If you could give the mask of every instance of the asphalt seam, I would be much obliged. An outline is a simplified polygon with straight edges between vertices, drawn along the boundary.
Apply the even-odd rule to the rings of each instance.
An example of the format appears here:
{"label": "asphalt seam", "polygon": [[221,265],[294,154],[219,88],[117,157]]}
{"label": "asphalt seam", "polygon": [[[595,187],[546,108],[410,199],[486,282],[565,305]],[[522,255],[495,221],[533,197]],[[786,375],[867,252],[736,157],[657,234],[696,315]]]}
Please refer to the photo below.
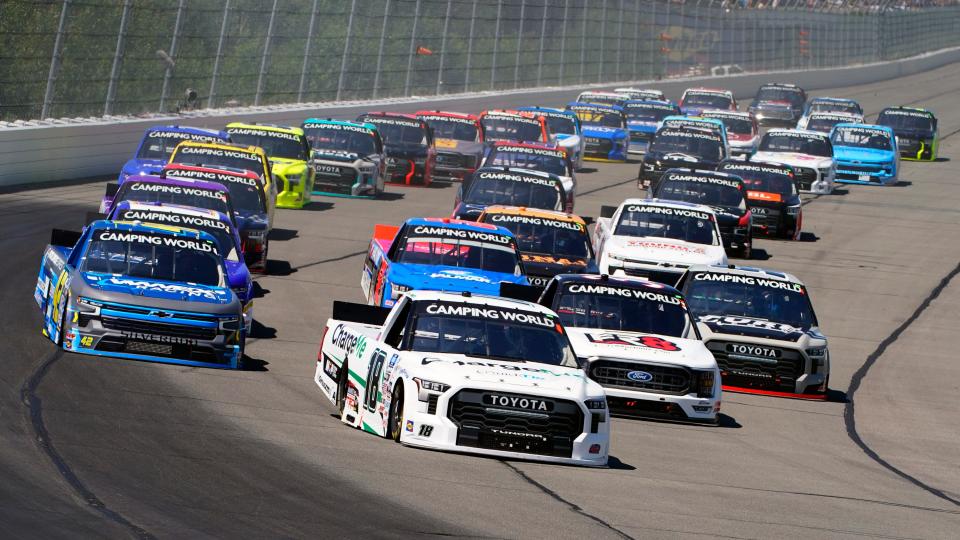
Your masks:
{"label": "asphalt seam", "polygon": [[580,515],[598,524],[616,534],[622,538],[633,540],[633,537],[622,531],[603,519],[591,514],[578,505],[566,499],[556,492],[543,484],[535,480],[524,472],[510,463],[503,461],[504,465],[518,475],[524,480],[551,498],[566,506],[575,513]]}
{"label": "asphalt seam", "polygon": [[50,369],[63,355],[63,350],[59,348],[50,352],[27,379],[20,388],[21,401],[26,407],[26,415],[33,431],[34,440],[40,450],[51,462],[61,477],[81,500],[92,510],[107,519],[128,529],[134,537],[144,540],[155,540],[154,536],[145,529],[135,524],[116,511],[110,508],[82,482],[54,445],[43,420],[42,400],[35,392]]}
{"label": "asphalt seam", "polygon": [[909,317],[878,345],[852,377],[847,392],[847,402],[844,408],[844,422],[848,437],[872,460],[903,479],[937,497],[960,507],[960,501],[900,469],[884,459],[864,441],[857,429],[854,396],[870,369],[885,352],[916,321],[951,282],[956,275],[960,273],[960,263],[954,269],[941,279],[939,283]]}

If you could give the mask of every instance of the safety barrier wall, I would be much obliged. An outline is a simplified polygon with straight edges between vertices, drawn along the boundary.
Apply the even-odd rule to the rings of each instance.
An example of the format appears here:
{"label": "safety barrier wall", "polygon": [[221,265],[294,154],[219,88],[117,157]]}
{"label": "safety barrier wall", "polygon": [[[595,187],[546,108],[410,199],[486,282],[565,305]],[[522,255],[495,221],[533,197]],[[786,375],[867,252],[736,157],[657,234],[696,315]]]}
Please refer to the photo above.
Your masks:
{"label": "safety barrier wall", "polygon": [[[492,106],[501,106],[505,101],[517,105],[562,104],[574,98],[582,85],[563,88],[547,88],[536,90],[501,91],[464,95],[335,104],[313,104],[298,106],[269,106],[185,112],[179,115],[154,116],[149,118],[100,119],[79,123],[28,125],[0,129],[0,186],[14,186],[116,175],[125,160],[131,156],[144,130],[153,125],[178,123],[207,127],[223,127],[228,121],[241,120],[296,125],[310,116],[352,118],[364,111],[375,109],[410,112],[423,108],[427,102],[430,107],[477,112]],[[700,77],[642,83],[660,89],[676,99],[686,87],[708,81],[710,85],[729,88],[741,99],[751,97],[760,84],[775,81],[796,83],[809,90],[882,81],[960,62],[960,47],[900,60],[851,67],[741,74],[721,77]],[[612,86],[626,83],[608,83]]]}

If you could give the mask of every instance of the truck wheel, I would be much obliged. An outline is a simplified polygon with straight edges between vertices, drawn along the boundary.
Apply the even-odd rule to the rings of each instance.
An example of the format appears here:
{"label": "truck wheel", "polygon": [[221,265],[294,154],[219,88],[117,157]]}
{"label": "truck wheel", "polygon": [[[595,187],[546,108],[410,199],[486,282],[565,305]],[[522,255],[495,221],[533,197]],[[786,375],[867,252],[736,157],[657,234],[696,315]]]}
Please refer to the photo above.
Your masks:
{"label": "truck wheel", "polygon": [[392,396],[389,419],[389,438],[399,443],[400,441],[404,421],[403,417],[404,407],[403,398],[404,400],[403,386],[403,382],[398,382]]}
{"label": "truck wheel", "polygon": [[58,335],[57,346],[61,348],[63,347],[65,332],[66,334],[67,312],[67,307],[68,309],[70,298],[68,293],[63,302],[63,307],[62,312],[60,318],[59,331]]}
{"label": "truck wheel", "polygon": [[343,418],[345,407],[345,400],[347,389],[348,366],[345,360],[340,368],[340,371],[337,383],[337,408],[340,418]]}

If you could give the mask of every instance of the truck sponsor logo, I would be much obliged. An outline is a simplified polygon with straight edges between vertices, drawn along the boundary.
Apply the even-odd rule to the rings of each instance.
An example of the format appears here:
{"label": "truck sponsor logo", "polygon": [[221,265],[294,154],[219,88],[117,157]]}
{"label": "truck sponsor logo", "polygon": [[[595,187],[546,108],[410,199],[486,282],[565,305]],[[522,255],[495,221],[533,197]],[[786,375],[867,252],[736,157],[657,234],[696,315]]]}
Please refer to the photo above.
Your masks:
{"label": "truck sponsor logo", "polygon": [[438,278],[453,279],[483,283],[492,283],[491,280],[483,276],[474,274],[466,271],[450,270],[444,270],[440,272],[430,273],[429,278]]}
{"label": "truck sponsor logo", "polygon": [[474,120],[455,116],[439,115],[418,115],[418,118],[427,122],[450,122],[471,125],[475,125]]}
{"label": "truck sponsor logo", "polygon": [[742,171],[759,172],[789,176],[791,171],[787,168],[743,163],[726,163],[722,165],[722,172],[733,171],[737,172]]}
{"label": "truck sponsor logo", "polygon": [[498,428],[490,428],[489,431],[494,434],[510,437],[532,439],[542,442],[546,442],[548,440],[546,436],[540,434],[523,432]]}
{"label": "truck sponsor logo", "polygon": [[540,122],[535,118],[531,118],[524,116],[506,113],[491,113],[484,115],[483,120],[495,120],[517,122],[525,124],[539,126]]}
{"label": "truck sponsor logo", "polygon": [[232,135],[245,135],[270,138],[279,139],[283,139],[297,142],[301,142],[301,137],[296,134],[287,132],[252,128],[227,128],[227,132]]}
{"label": "truck sponsor logo", "polygon": [[253,162],[262,163],[259,154],[235,150],[230,150],[215,148],[192,146],[183,146],[177,151],[177,155],[194,155],[232,158],[248,160]]}
{"label": "truck sponsor logo", "polygon": [[837,131],[844,133],[866,136],[879,136],[889,138],[889,133],[881,129],[862,127],[840,127]]}
{"label": "truck sponsor logo", "polygon": [[422,124],[418,121],[405,119],[378,117],[372,116],[370,117],[364,117],[362,121],[377,125],[391,125],[409,127],[422,128]]}
{"label": "truck sponsor logo", "polygon": [[175,345],[187,345],[194,346],[198,344],[198,340],[179,336],[157,335],[148,333],[138,332],[122,331],[121,335],[130,340],[151,342]]}
{"label": "truck sponsor logo", "polygon": [[374,131],[366,127],[344,124],[317,122],[309,122],[303,124],[303,130],[317,129],[328,130],[347,131],[369,135],[373,135]]}
{"label": "truck sponsor logo", "polygon": [[193,187],[135,182],[131,184],[129,189],[132,191],[140,191],[181,195],[187,195],[196,196],[225,201],[226,197],[223,192]]}
{"label": "truck sponsor logo", "polygon": [[585,333],[586,338],[592,343],[605,345],[642,347],[674,352],[681,350],[677,344],[657,336],[647,335],[622,334],[611,332],[603,333]]}
{"label": "truck sponsor logo", "polygon": [[323,361],[323,370],[326,375],[330,378],[335,381],[339,381],[340,371],[340,366],[338,366],[328,357],[324,354]]}
{"label": "truck sponsor logo", "polygon": [[112,285],[127,287],[139,290],[146,290],[165,293],[182,295],[190,297],[198,297],[212,300],[216,300],[218,296],[215,291],[207,289],[171,283],[147,281],[135,279],[116,277],[111,277],[105,280],[105,282]]}
{"label": "truck sponsor logo", "polygon": [[366,347],[366,337],[355,334],[343,324],[338,324],[335,328],[331,338],[331,343],[342,349],[348,356],[355,353],[356,358],[361,357]]}
{"label": "truck sponsor logo", "polygon": [[638,382],[648,382],[653,380],[653,375],[647,372],[643,371],[631,371],[627,373],[627,378],[633,381]]}
{"label": "truck sponsor logo", "polygon": [[669,181],[684,182],[693,182],[698,183],[718,185],[735,188],[739,188],[741,184],[735,180],[724,178],[720,178],[712,176],[685,174],[671,173],[664,178]]}
{"label": "truck sponsor logo", "polygon": [[712,216],[708,213],[695,210],[658,206],[647,205],[629,205],[624,208],[624,212],[629,212],[655,214],[693,218],[703,220],[710,220]]}
{"label": "truck sponsor logo", "polygon": [[698,131],[679,128],[666,127],[660,129],[655,136],[661,136],[703,139],[716,142],[721,142],[721,138],[713,131]]}
{"label": "truck sponsor logo", "polygon": [[802,139],[809,141],[827,141],[827,136],[822,134],[809,133],[790,131],[777,131],[773,132],[769,132],[767,136],[774,137],[786,137]]}
{"label": "truck sponsor logo", "polygon": [[553,403],[543,400],[531,397],[490,394],[483,394],[483,404],[499,407],[506,407],[514,409],[518,409],[549,412],[553,410]]}
{"label": "truck sponsor logo", "polygon": [[637,110],[641,111],[652,110],[673,111],[675,110],[672,105],[662,104],[652,104],[628,103],[623,106],[627,110]]}
{"label": "truck sponsor logo", "polygon": [[693,275],[693,281],[706,281],[732,283],[760,286],[804,294],[804,289],[801,284],[780,280],[728,273],[717,273],[701,272]]}
{"label": "truck sponsor logo", "polygon": [[320,164],[315,164],[314,169],[317,173],[327,175],[339,176],[341,172],[340,167],[332,165]]}
{"label": "truck sponsor logo", "polygon": [[677,128],[690,127],[715,131],[720,131],[721,127],[712,122],[701,121],[689,119],[670,119],[664,121],[663,124],[666,127]]}
{"label": "truck sponsor logo", "polygon": [[565,221],[538,217],[510,214],[495,214],[489,215],[490,222],[497,223],[511,223],[544,226],[581,232],[585,231],[585,227],[581,224],[577,222]]}
{"label": "truck sponsor logo", "polygon": [[545,287],[548,282],[551,278],[543,276],[532,276],[528,275],[527,278],[530,285],[538,287]]}
{"label": "truck sponsor logo", "polygon": [[427,305],[425,312],[431,315],[442,315],[483,319],[501,320],[545,327],[555,327],[555,322],[551,317],[541,314],[516,310],[501,309],[489,306],[475,306],[459,304],[434,303]]}
{"label": "truck sponsor logo", "polygon": [[496,152],[508,152],[520,154],[540,155],[545,156],[561,158],[566,158],[566,152],[562,150],[557,150],[506,144],[497,144],[495,148]]}
{"label": "truck sponsor logo", "polygon": [[566,266],[576,266],[583,267],[587,266],[587,260],[583,259],[571,259],[564,257],[556,257],[548,255],[530,254],[522,254],[521,257],[524,262],[540,263],[545,264],[554,264]]}
{"label": "truck sponsor logo", "polygon": [[210,135],[177,131],[157,130],[150,130],[147,135],[148,138],[161,138],[187,140],[201,142],[219,142],[222,140],[220,136],[211,134]]}
{"label": "truck sponsor logo", "polygon": [[647,300],[647,301],[664,303],[674,305],[681,305],[681,298],[678,296],[670,296],[666,294],[627,287],[621,287],[606,285],[601,285],[577,283],[572,283],[567,286],[566,290],[571,293],[597,295],[614,296]]}
{"label": "truck sponsor logo", "polygon": [[259,185],[256,179],[246,177],[239,174],[234,174],[227,172],[220,172],[200,170],[172,168],[164,171],[164,176],[168,178],[182,178],[211,181],[221,183],[233,183],[256,187]]}
{"label": "truck sponsor logo", "polygon": [[134,232],[126,232],[115,230],[98,230],[94,240],[103,241],[115,241],[127,243],[137,243],[148,244],[157,246],[172,247],[178,249],[188,249],[196,251],[215,254],[219,255],[216,245],[212,242],[195,239],[162,235],[156,235]]}
{"label": "truck sponsor logo", "polygon": [[464,239],[482,242],[489,242],[507,245],[512,245],[514,241],[511,237],[499,234],[463,229],[423,225],[413,227],[414,234]]}
{"label": "truck sponsor logo", "polygon": [[709,325],[715,325],[719,327],[731,327],[754,328],[763,329],[778,332],[786,335],[803,332],[803,330],[788,324],[742,317],[711,315],[699,316],[698,320]]}
{"label": "truck sponsor logo", "polygon": [[171,223],[181,225],[185,225],[192,228],[207,229],[216,229],[225,231],[229,234],[231,230],[228,224],[219,220],[183,214],[164,212],[140,210],[127,210],[121,213],[122,220],[140,221],[160,223]]}
{"label": "truck sponsor logo", "polygon": [[726,349],[728,353],[751,356],[775,359],[780,357],[782,353],[780,350],[772,348],[746,344],[733,343],[735,344],[727,344]]}
{"label": "truck sponsor logo", "polygon": [[476,178],[486,180],[507,181],[520,182],[555,187],[562,183],[552,178],[546,178],[530,175],[504,173],[482,172]]}
{"label": "truck sponsor logo", "polygon": [[887,115],[902,116],[906,116],[924,118],[932,118],[933,114],[929,112],[925,111],[910,110],[898,109],[889,109],[881,113],[885,116]]}
{"label": "truck sponsor logo", "polygon": [[669,243],[643,240],[631,240],[624,243],[628,247],[635,247],[676,251],[686,253],[691,253],[705,255],[707,251],[703,248]]}
{"label": "truck sponsor logo", "polygon": [[[524,372],[561,377],[572,377],[580,379],[584,378],[583,372],[578,370],[567,372],[562,371],[558,372],[544,368],[532,367],[520,364],[514,365],[497,363],[479,360],[449,360],[444,358],[430,357],[426,357],[421,360],[421,365],[426,366],[433,363],[439,363],[457,365],[462,367],[485,368],[493,368],[498,371],[506,372]],[[490,374],[497,374],[486,370],[480,370],[481,373]]]}

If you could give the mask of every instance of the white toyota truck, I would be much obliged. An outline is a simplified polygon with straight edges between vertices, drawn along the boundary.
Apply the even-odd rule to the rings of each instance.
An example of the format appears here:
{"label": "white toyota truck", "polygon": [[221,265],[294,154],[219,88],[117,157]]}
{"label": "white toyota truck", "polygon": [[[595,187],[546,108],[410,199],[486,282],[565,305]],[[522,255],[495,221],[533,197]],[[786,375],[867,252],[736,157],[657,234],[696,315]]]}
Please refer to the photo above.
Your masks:
{"label": "white toyota truck", "polygon": [[568,336],[555,313],[535,303],[489,296],[411,290],[390,309],[334,301],[333,316],[326,324],[318,357],[314,382],[337,407],[343,423],[412,446],[501,457],[591,466],[605,466],[609,455],[609,414],[603,389],[580,369]]}

